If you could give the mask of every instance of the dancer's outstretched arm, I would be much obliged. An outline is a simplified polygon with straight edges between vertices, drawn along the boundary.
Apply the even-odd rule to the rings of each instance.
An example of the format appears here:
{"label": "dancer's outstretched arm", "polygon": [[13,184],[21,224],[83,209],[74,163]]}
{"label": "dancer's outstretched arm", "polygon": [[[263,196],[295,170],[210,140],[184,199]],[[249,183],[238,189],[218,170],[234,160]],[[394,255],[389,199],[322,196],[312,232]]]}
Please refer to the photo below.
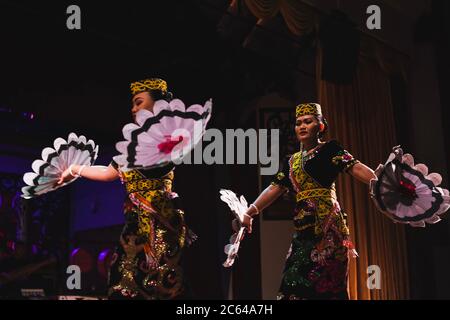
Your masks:
{"label": "dancer's outstretched arm", "polygon": [[57,184],[61,184],[65,182],[69,181],[73,179],[78,175],[85,178],[92,180],[109,182],[115,180],[119,177],[118,171],[111,165],[107,166],[87,166],[73,165],[65,170],[61,176]]}
{"label": "dancer's outstretched arm", "polygon": [[271,184],[263,191],[249,208],[244,216],[244,220],[243,221],[242,226],[247,227],[248,233],[252,233],[252,218],[257,215],[263,210],[273,203],[276,199],[286,192],[288,189],[279,185]]}
{"label": "dancer's outstretched arm", "polygon": [[366,184],[369,184],[372,179],[376,179],[377,178],[372,169],[364,164],[360,162],[359,162],[355,164],[349,169],[348,168],[348,173],[358,180]]}

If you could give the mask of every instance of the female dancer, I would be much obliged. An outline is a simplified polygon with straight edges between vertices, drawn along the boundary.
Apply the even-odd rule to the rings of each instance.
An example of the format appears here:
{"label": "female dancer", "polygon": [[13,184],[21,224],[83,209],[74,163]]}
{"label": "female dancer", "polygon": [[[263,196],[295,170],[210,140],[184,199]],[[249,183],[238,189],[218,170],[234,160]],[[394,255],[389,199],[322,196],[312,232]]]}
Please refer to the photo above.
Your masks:
{"label": "female dancer", "polygon": [[[181,263],[182,251],[192,239],[191,234],[185,223],[183,211],[180,206],[178,195],[171,190],[174,178],[174,166],[172,162],[149,170],[122,170],[117,162],[113,161],[108,167],[102,166],[89,166],[71,165],[61,176],[59,184],[69,181],[77,176],[99,181],[111,181],[120,178],[125,187],[128,196],[124,204],[125,224],[120,239],[120,244],[113,255],[108,283],[109,289],[108,294],[111,299],[171,299],[186,298],[186,288]],[[172,94],[167,91],[167,82],[157,77],[131,83],[133,119],[138,111],[144,109],[152,112],[155,106],[171,100]]]}
{"label": "female dancer", "polygon": [[296,192],[296,204],[293,220],[295,231],[284,269],[281,285],[278,294],[277,299],[348,299],[347,286],[348,255],[355,252],[349,238],[349,230],[346,223],[346,215],[341,209],[336,199],[335,180],[340,172],[345,172],[367,184],[376,176],[371,169],[357,160],[334,140],[327,142],[320,140],[327,128],[327,123],[322,114],[320,105],[315,103],[307,103],[296,106],[296,135],[301,144],[301,150],[285,159],[283,169],[275,176],[271,185],[264,190],[249,208],[242,224],[251,234],[252,219],[285,192]]}

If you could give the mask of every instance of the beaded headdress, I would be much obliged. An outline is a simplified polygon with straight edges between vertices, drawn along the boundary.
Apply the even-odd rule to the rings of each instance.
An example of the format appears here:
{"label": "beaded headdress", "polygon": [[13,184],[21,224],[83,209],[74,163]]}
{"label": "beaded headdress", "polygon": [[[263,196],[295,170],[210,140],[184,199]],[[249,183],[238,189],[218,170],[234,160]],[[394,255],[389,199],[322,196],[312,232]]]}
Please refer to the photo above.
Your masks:
{"label": "beaded headdress", "polygon": [[320,104],[314,103],[303,103],[305,104],[300,104],[297,106],[296,107],[296,117],[307,115],[320,116],[322,116],[322,112]]}
{"label": "beaded headdress", "polygon": [[130,84],[131,94],[133,95],[150,90],[159,90],[163,92],[163,93],[167,93],[167,82],[164,80],[157,78],[148,78],[148,79],[137,81]]}

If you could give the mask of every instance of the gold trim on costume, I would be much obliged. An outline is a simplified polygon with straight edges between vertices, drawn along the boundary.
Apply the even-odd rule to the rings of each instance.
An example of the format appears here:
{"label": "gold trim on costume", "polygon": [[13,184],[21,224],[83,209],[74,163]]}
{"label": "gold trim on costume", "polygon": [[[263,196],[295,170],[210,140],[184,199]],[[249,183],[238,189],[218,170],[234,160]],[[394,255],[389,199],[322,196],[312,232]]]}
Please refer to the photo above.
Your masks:
{"label": "gold trim on costume", "polygon": [[335,190],[324,188],[318,188],[314,189],[311,189],[303,191],[297,193],[296,197],[296,201],[299,202],[306,199],[311,198],[315,198],[324,197],[330,199],[335,199],[336,201],[336,195],[334,191]]}
{"label": "gold trim on costume", "polygon": [[167,179],[140,179],[142,180],[138,180],[127,182],[126,181],[125,186],[127,193],[132,193],[142,191],[155,190],[160,189],[164,187],[167,189],[171,189],[172,181],[173,180]]}

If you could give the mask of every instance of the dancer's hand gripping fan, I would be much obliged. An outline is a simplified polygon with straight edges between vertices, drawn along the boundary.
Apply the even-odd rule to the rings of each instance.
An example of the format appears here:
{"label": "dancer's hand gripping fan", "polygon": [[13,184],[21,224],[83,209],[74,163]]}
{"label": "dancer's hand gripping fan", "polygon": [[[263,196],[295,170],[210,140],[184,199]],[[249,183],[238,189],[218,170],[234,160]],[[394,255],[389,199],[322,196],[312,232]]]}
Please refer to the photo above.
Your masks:
{"label": "dancer's hand gripping fan", "polygon": [[93,140],[87,140],[85,136],[78,136],[74,133],[70,133],[67,139],[59,138],[55,139],[52,147],[44,148],[41,154],[41,159],[35,160],[32,164],[33,172],[24,173],[23,180],[28,185],[22,188],[22,197],[27,199],[35,197],[57,189],[75,181],[78,177],[59,185],[57,183],[63,172],[72,164],[92,166],[97,158],[99,148]]}
{"label": "dancer's hand gripping fan", "polygon": [[376,205],[380,210],[395,222],[407,224],[414,227],[425,227],[427,222],[429,224],[434,224],[440,221],[442,214],[446,212],[450,207],[449,190],[439,187],[442,177],[437,173],[429,173],[427,165],[421,164],[414,164],[414,157],[410,154],[403,154],[403,150],[398,146],[393,148],[393,151],[384,165],[379,165],[375,172],[377,179],[373,179],[370,183],[370,194]]}
{"label": "dancer's hand gripping fan", "polygon": [[184,103],[179,99],[175,99],[169,102],[163,100],[159,100],[155,102],[152,112],[144,109],[137,112],[136,117],[136,123],[130,123],[124,126],[122,131],[125,141],[117,142],[116,147],[120,154],[114,158],[123,171],[134,169],[149,169],[166,165],[172,162],[181,161],[201,140],[205,132],[207,124],[211,116],[212,108],[212,100],[207,101],[203,106],[198,104],[192,105],[186,108]]}
{"label": "dancer's hand gripping fan", "polygon": [[237,232],[233,234],[230,238],[230,243],[225,246],[224,251],[227,255],[227,259],[223,264],[224,267],[231,267],[233,264],[238,252],[241,240],[242,240],[244,235],[245,229],[242,225],[244,218],[248,209],[248,204],[244,196],[238,197],[233,191],[229,190],[221,189],[219,194],[221,194],[220,199],[226,203],[227,203],[233,213],[240,223],[241,226]]}

